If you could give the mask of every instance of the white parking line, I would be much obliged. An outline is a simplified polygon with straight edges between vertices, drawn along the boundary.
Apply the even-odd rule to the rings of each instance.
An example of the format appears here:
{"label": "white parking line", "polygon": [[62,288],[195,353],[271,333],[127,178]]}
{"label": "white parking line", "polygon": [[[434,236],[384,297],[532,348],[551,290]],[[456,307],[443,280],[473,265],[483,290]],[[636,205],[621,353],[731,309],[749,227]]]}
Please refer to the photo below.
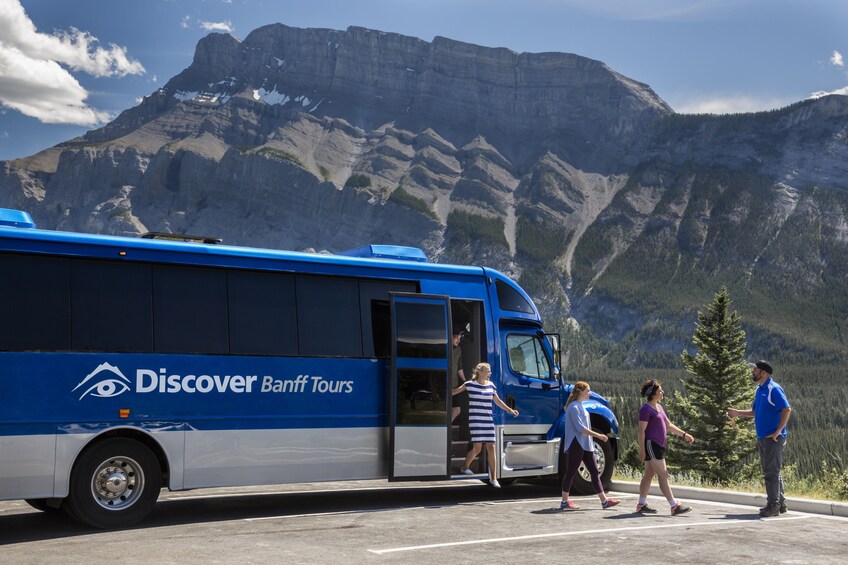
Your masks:
{"label": "white parking line", "polygon": [[[383,508],[364,510],[354,510],[318,513],[309,513],[285,515],[272,516],[253,518],[247,518],[242,520],[246,522],[253,522],[273,520],[279,520],[295,518],[310,518],[315,517],[338,516],[357,514],[363,514],[379,512],[399,510],[404,508]],[[415,509],[413,508],[405,508],[406,509]]]}
{"label": "white parking line", "polygon": [[841,521],[848,522],[848,517],[829,515],[816,515],[816,517],[829,520]]}
{"label": "white parking line", "polygon": [[417,510],[443,508],[459,506],[483,506],[517,504],[539,504],[539,499],[531,499],[527,500],[504,500],[451,503],[417,506],[408,506],[386,507],[363,510],[352,510],[318,513],[309,513],[282,515],[242,519],[247,522],[288,519],[293,518],[303,518],[325,516],[335,516],[355,514],[360,514],[409,510]]}
{"label": "white parking line", "polygon": [[[380,549],[368,549],[369,552],[380,555],[403,552],[458,546],[510,542],[515,541],[596,534],[621,533],[619,532],[679,528],[702,526],[727,525],[736,522],[740,525],[750,526],[753,521],[749,519],[739,520],[722,519],[704,522],[685,522],[648,526],[639,526],[551,533],[509,537],[471,540],[414,546]],[[778,521],[783,522],[789,520],[807,519],[812,517],[810,514],[788,517],[781,517]]]}

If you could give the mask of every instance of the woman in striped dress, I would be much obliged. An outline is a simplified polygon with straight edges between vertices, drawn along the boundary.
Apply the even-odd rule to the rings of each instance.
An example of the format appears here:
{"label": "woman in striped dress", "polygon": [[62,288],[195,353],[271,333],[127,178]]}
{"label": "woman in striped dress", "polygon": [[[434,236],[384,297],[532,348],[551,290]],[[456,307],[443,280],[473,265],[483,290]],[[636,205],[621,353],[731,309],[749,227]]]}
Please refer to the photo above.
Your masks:
{"label": "woman in striped dress", "polygon": [[472,447],[467,454],[462,469],[463,474],[473,474],[469,467],[480,452],[483,445],[486,446],[489,465],[490,484],[496,488],[500,487],[495,475],[497,464],[495,449],[495,430],[492,415],[492,401],[504,410],[517,417],[519,412],[506,404],[498,397],[495,385],[490,381],[491,369],[489,363],[480,363],[474,368],[472,379],[451,390],[453,396],[467,390],[469,399],[468,410],[468,416]]}

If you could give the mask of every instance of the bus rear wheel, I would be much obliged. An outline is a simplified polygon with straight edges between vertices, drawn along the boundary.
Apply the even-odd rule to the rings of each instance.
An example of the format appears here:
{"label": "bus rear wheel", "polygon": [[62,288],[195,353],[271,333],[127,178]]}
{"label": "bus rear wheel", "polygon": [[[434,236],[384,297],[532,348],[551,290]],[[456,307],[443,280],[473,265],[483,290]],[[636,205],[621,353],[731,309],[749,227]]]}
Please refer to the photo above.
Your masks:
{"label": "bus rear wheel", "polygon": [[93,527],[107,529],[127,527],[136,523],[147,515],[157,500],[161,486],[162,475],[158,461],[152,451],[140,442],[128,439],[112,438],[96,444],[85,450],[78,459],[71,474],[69,495],[66,504],[68,513],[77,520]]}

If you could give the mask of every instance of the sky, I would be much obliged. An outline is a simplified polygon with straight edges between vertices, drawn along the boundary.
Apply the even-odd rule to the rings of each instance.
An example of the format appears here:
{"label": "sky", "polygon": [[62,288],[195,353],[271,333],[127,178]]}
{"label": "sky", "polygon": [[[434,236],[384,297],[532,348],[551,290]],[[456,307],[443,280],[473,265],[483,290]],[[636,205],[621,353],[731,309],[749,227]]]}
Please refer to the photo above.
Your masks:
{"label": "sky", "polygon": [[212,32],[225,32],[241,39],[263,24],[282,23],[292,27],[343,29],[353,25],[412,36],[428,41],[440,36],[490,47],[505,47],[517,52],[569,52],[601,61],[613,70],[648,85],[679,113],[733,113],[769,110],[828,93],[848,94],[848,0],[243,0],[0,0],[0,161],[27,156],[107,123],[190,65],[198,39]]}

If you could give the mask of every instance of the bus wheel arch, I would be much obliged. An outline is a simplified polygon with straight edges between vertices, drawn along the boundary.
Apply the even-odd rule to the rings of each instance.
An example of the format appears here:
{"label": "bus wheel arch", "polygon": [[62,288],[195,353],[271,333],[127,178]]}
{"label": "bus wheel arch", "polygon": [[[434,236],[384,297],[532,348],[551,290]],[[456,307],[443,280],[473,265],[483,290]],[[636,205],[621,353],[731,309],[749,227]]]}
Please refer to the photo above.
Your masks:
{"label": "bus wheel arch", "polygon": [[131,526],[146,516],[153,507],[158,497],[162,484],[162,463],[150,447],[138,439],[125,435],[114,435],[99,439],[88,445],[79,455],[73,466],[70,478],[69,494],[62,506],[72,518],[91,526],[103,529],[119,528]]}
{"label": "bus wheel arch", "polygon": [[161,444],[150,434],[136,428],[119,428],[109,430],[93,438],[78,455],[77,458],[87,449],[98,443],[111,438],[123,438],[136,441],[144,445],[152,451],[159,464],[161,475],[161,487],[167,487],[170,475],[170,470],[169,461],[165,451]]}

